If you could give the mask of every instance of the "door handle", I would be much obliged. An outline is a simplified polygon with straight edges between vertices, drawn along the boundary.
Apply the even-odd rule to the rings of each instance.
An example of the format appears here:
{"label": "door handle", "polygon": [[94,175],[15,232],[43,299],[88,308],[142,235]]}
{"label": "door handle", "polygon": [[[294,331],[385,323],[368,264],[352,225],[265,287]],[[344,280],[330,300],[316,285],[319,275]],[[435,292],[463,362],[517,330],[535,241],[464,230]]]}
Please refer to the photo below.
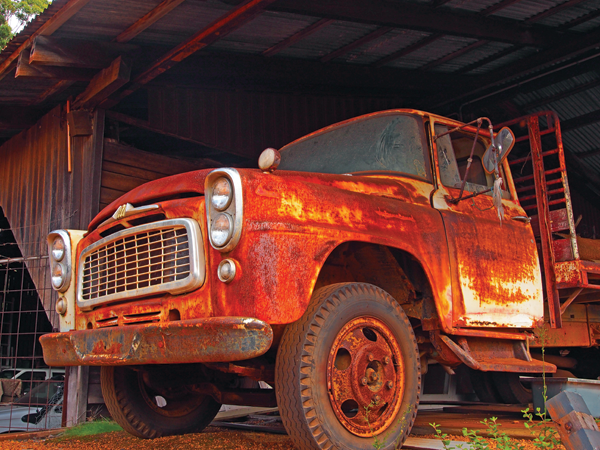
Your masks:
{"label": "door handle", "polygon": [[510,219],[513,220],[529,224],[531,221],[531,217],[525,216],[515,216]]}

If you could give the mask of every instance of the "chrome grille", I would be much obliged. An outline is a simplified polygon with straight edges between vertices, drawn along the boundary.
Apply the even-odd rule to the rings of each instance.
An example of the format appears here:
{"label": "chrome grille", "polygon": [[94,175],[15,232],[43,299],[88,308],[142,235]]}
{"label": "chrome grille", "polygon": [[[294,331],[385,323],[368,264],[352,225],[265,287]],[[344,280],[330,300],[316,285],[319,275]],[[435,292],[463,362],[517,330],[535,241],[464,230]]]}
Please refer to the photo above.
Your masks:
{"label": "chrome grille", "polygon": [[78,276],[78,305],[85,309],[98,304],[118,299],[138,297],[166,292],[175,294],[193,290],[204,282],[204,257],[201,244],[201,232],[196,221],[189,219],[172,219],[130,228],[107,237],[84,249],[80,258]]}

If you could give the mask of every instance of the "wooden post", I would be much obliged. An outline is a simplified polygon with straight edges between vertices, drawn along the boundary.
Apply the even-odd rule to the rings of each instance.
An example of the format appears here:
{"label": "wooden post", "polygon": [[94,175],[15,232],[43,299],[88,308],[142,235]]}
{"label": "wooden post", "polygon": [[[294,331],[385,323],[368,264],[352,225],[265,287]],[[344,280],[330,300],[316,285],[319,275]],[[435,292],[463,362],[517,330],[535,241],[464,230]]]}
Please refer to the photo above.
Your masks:
{"label": "wooden post", "polygon": [[[600,449],[600,431],[585,402],[581,396],[573,392],[564,391],[547,401],[546,405],[551,417],[555,422],[563,444],[567,450],[595,450]],[[593,401],[597,401],[594,397]]]}
{"label": "wooden post", "polygon": [[87,401],[89,374],[89,366],[78,366],[76,367],[68,367],[68,386],[66,408],[66,426],[70,427],[86,421]]}

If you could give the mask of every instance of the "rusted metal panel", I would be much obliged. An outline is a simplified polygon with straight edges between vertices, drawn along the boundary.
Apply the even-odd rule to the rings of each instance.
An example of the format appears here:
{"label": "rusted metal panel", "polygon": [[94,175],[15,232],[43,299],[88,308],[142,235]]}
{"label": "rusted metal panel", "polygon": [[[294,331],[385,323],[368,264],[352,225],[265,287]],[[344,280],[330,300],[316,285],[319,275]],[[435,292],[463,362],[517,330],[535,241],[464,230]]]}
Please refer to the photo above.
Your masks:
{"label": "rusted metal panel", "polygon": [[269,325],[256,319],[237,317],[214,317],[210,318],[146,325],[133,325],[125,327],[87,330],[48,334],[39,339],[44,349],[44,358],[47,364],[53,366],[96,365],[177,364],[181,363],[235,361],[254,358],[263,354],[270,348],[273,338],[273,333]]}

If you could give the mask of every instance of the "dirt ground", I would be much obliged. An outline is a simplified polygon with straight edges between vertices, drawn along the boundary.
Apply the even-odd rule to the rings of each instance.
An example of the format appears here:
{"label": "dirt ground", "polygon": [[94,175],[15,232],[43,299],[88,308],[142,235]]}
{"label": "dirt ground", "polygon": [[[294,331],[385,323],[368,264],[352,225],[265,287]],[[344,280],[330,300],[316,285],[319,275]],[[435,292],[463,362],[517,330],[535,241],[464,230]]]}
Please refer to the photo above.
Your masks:
{"label": "dirt ground", "polygon": [[[122,431],[75,438],[63,438],[59,437],[41,440],[0,441],[0,449],[5,450],[138,450],[154,449],[169,450],[191,449],[214,450],[293,450],[294,446],[290,438],[286,435],[282,435],[245,431],[240,431],[214,427],[208,427],[204,432],[197,434],[192,434],[181,436],[174,436],[149,440],[138,439]],[[524,450],[535,450],[536,448],[531,440],[519,440],[518,442],[524,446]],[[450,440],[466,440],[461,436],[450,436]],[[413,437],[435,438],[430,436],[415,436]],[[557,450],[563,450],[562,446]]]}

